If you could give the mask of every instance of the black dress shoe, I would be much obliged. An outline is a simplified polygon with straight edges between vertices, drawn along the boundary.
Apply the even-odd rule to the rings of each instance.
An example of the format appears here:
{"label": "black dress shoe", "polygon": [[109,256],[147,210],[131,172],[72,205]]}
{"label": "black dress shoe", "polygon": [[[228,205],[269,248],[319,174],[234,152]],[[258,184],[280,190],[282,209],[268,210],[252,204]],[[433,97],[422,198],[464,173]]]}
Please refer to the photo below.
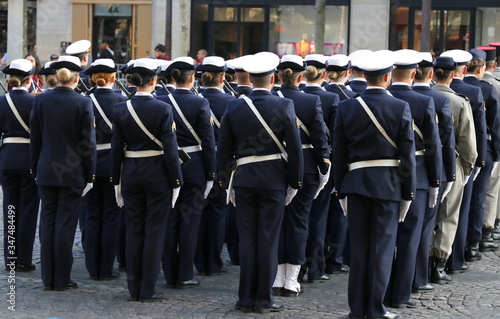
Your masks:
{"label": "black dress shoe", "polygon": [[263,313],[278,312],[284,310],[284,305],[280,303],[274,303],[274,304],[267,308],[255,308],[256,312],[263,314]]}
{"label": "black dress shoe", "polygon": [[299,292],[283,288],[282,291],[282,296],[287,297],[295,297],[304,292],[304,289],[301,285],[300,290]]}
{"label": "black dress shoe", "polygon": [[120,278],[121,275],[120,272],[116,270],[112,270],[112,271],[111,275],[107,276],[100,277],[99,280],[105,281],[114,280]]}
{"label": "black dress shoe", "polygon": [[351,311],[348,315],[348,318],[353,319],[363,319],[366,317],[355,316]]}
{"label": "black dress shoe", "polygon": [[283,296],[283,293],[284,287],[272,287],[272,291],[274,296]]}
{"label": "black dress shoe", "polygon": [[417,304],[415,300],[411,299],[409,299],[409,301],[405,303],[397,303],[389,304],[389,307],[396,308],[415,308]]}
{"label": "black dress shoe", "polygon": [[118,270],[122,272],[126,272],[126,267],[124,263],[119,263],[118,266]]}
{"label": "black dress shoe", "polygon": [[220,274],[227,273],[228,269],[228,268],[223,266],[219,271],[213,272],[199,272],[199,275],[210,276],[214,275],[215,274]]}
{"label": "black dress shoe", "polygon": [[448,274],[455,274],[464,273],[468,271],[469,269],[469,265],[466,263],[464,263],[461,268],[455,269],[450,269],[448,268],[444,271]]}
{"label": "black dress shoe", "polygon": [[187,287],[191,288],[192,287],[199,286],[200,284],[200,280],[196,279],[193,279],[185,281],[180,281],[176,283],[176,288],[183,289],[181,288]]}
{"label": "black dress shoe", "polygon": [[70,281],[70,282],[67,286],[59,287],[53,287],[53,290],[56,291],[63,291],[71,289],[75,289],[78,288],[78,284],[76,282],[72,281]]}
{"label": "black dress shoe", "polygon": [[139,298],[138,301],[143,302],[149,302],[147,303],[156,302],[160,302],[164,300],[164,295],[160,293],[157,293],[150,297],[146,298]]}
{"label": "black dress shoe", "polygon": [[16,271],[21,272],[28,272],[36,270],[36,266],[33,264],[28,265],[22,264],[17,264],[16,267]]}
{"label": "black dress shoe", "polygon": [[428,283],[429,284],[427,284],[423,286],[418,287],[414,287],[412,290],[413,293],[426,293],[434,290],[435,289],[434,286]]}
{"label": "black dress shoe", "polygon": [[169,288],[176,288],[176,284],[175,283],[167,282],[166,287]]}
{"label": "black dress shoe", "polygon": [[252,306],[244,306],[239,303],[239,300],[235,305],[235,309],[239,310],[245,313],[249,313],[254,311],[254,307]]}
{"label": "black dress shoe", "polygon": [[350,269],[348,265],[343,264],[340,268],[328,269],[330,270],[326,271],[326,274],[345,274],[349,273]]}
{"label": "black dress shoe", "polygon": [[321,276],[322,277],[316,278],[308,279],[308,283],[319,283],[324,282],[330,280],[331,277],[328,275],[325,274]]}
{"label": "black dress shoe", "polygon": [[137,297],[131,297],[126,301],[135,301],[133,302],[138,301],[139,301],[139,298]]}

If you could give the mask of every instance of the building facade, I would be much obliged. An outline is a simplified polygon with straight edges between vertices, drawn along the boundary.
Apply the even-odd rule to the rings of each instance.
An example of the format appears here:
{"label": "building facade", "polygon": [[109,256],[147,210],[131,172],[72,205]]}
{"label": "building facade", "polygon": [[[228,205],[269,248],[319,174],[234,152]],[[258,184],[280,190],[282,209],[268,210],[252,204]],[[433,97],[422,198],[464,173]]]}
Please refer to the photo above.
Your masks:
{"label": "building facade", "polygon": [[[265,50],[280,55],[294,53],[302,56],[316,51],[314,43],[314,26],[317,14],[312,0],[114,0],[0,0],[0,54],[8,53],[8,60],[21,57],[34,50],[44,62],[53,54],[61,55],[70,43],[80,39],[92,40],[92,56],[97,58],[101,42],[107,42],[120,63],[154,54],[152,49],[159,43],[166,45],[168,56],[175,57],[188,54],[194,57],[199,49],[206,49],[210,55],[218,55],[229,58]],[[422,15],[421,0],[326,0],[325,54],[348,53],[358,49],[391,49],[410,48],[419,50]],[[466,49],[500,40],[500,2],[496,0],[477,0],[473,2],[460,0],[433,0],[431,18],[432,51],[438,54],[444,50],[456,48]]]}

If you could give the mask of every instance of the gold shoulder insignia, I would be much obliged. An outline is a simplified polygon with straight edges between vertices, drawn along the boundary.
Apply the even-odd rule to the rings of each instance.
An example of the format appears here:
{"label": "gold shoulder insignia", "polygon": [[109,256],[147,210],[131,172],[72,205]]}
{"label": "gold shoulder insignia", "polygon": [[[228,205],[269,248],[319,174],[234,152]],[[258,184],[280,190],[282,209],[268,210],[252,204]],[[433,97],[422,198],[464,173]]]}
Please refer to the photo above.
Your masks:
{"label": "gold shoulder insignia", "polygon": [[96,120],[94,116],[93,123],[94,127],[96,127]]}
{"label": "gold shoulder insignia", "polygon": [[210,121],[210,125],[214,125],[214,121],[212,116],[210,116],[209,123]]}
{"label": "gold shoulder insignia", "polygon": [[490,86],[494,85],[490,82],[485,80],[481,80],[481,81],[486,83],[490,85]]}
{"label": "gold shoulder insignia", "polygon": [[176,131],[176,124],[174,120],[171,127],[172,131]]}

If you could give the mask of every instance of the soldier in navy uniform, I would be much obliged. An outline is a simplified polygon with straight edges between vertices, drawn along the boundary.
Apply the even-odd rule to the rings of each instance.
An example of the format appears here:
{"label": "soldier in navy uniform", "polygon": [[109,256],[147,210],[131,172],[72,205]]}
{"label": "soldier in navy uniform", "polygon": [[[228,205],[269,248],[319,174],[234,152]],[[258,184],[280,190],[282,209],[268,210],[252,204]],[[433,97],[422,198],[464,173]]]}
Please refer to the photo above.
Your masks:
{"label": "soldier in navy uniform", "polygon": [[[382,303],[389,281],[396,239],[398,220],[403,222],[415,192],[415,149],[411,113],[407,102],[392,97],[387,94],[385,88],[389,85],[394,61],[393,57],[386,53],[376,52],[366,56],[358,66],[363,70],[369,85],[360,98],[346,100],[340,103],[335,120],[332,155],[336,195],[340,198],[342,207],[348,218],[351,266],[348,286],[349,318],[399,318],[399,315],[389,312]],[[380,130],[374,122],[381,126]]]}
{"label": "soldier in navy uniform", "polygon": [[28,89],[32,83],[31,75],[35,71],[30,60],[22,59],[15,59],[1,71],[9,76],[8,84],[13,89],[5,96],[0,97],[0,129],[3,144],[0,148],[0,178],[3,194],[3,236],[4,258],[6,270],[25,271],[35,271],[35,266],[32,262],[33,250],[40,200],[34,178],[30,173],[30,162],[29,158],[30,146],[29,118],[33,105],[34,96],[28,93]]}
{"label": "soldier in navy uniform", "polygon": [[89,54],[91,45],[91,42],[87,40],[80,40],[73,43],[66,48],[66,54],[77,57],[80,59],[83,69],[80,73],[80,82],[77,87],[77,92],[86,94],[91,85],[89,81],[90,76],[82,71],[85,70],[90,62],[90,58]]}
{"label": "soldier in navy uniform", "polygon": [[[498,168],[498,161],[500,158],[497,158],[497,161],[494,161],[488,187],[486,199],[484,206],[485,211],[484,216],[484,228],[490,230],[493,240],[500,240],[500,230],[494,226],[499,226],[496,222],[500,198],[499,194],[500,190],[500,171]],[[492,46],[476,47],[486,52],[486,68],[484,73],[483,80],[490,82],[496,90],[499,95],[497,97],[500,101],[500,79],[492,74],[497,66],[496,57],[497,48]]]}
{"label": "soldier in navy uniform", "polygon": [[[485,110],[487,130],[487,148],[485,165],[478,174],[476,179],[473,184],[467,235],[467,241],[479,241],[479,251],[483,252],[488,251],[495,251],[500,248],[494,241],[491,236],[491,229],[483,229],[484,211],[484,207],[489,181],[493,167],[493,163],[499,161],[500,143],[500,107],[498,97],[498,93],[491,82],[485,81],[483,79],[486,66],[486,52],[478,49],[469,50],[473,57],[469,63],[465,77],[464,82],[481,88],[485,102]],[[466,263],[462,254],[461,262]],[[463,246],[466,246],[464,241]]]}
{"label": "soldier in navy uniform", "polygon": [[81,199],[90,189],[95,180],[96,168],[96,155],[94,117],[91,100],[78,94],[74,90],[78,84],[81,68],[79,59],[71,56],[62,56],[50,66],[58,70],[57,75],[60,85],[53,90],[36,96],[31,117],[31,165],[32,173],[35,178],[42,203],[41,208],[40,230],[42,279],[46,290],[62,290],[78,287],[70,278],[73,261],[72,249],[80,207]]}
{"label": "soldier in navy uniform", "polygon": [[439,129],[440,140],[442,145],[442,168],[439,193],[437,200],[438,204],[433,207],[426,207],[423,222],[421,235],[416,257],[415,272],[412,291],[418,293],[425,293],[433,290],[435,287],[428,283],[429,274],[428,267],[430,244],[440,201],[442,197],[450,191],[455,180],[456,164],[455,139],[452,116],[449,98],[431,89],[430,84],[434,75],[432,67],[432,55],[428,52],[421,52],[422,61],[419,62],[414,81],[413,91],[433,98]]}
{"label": "soldier in navy uniform", "polygon": [[358,50],[348,55],[351,62],[352,74],[352,80],[345,86],[350,90],[354,92],[359,94],[363,93],[367,86],[367,82],[364,75],[363,71],[358,66],[358,64],[363,62],[366,58],[366,55],[370,53],[370,50]]}
{"label": "soldier in navy uniform", "polygon": [[[199,273],[206,275],[227,272],[227,267],[225,267],[221,257],[225,236],[226,217],[228,213],[228,206],[226,202],[226,191],[215,183],[207,199],[207,204],[203,211],[200,226],[197,249],[195,257],[195,265]],[[213,125],[215,140],[217,142],[220,127],[220,123],[228,101],[235,99],[231,95],[225,94],[223,88],[224,86],[225,72],[227,68],[223,57],[209,56],[204,58],[203,63],[196,68],[201,72],[201,78],[204,84],[203,96],[209,101],[214,127]]]}
{"label": "soldier in navy uniform", "polygon": [[125,205],[125,218],[127,226],[127,257],[126,265],[128,287],[131,301],[142,301],[149,302],[161,300],[163,295],[156,293],[155,287],[159,273],[167,220],[170,208],[176,202],[183,180],[179,162],[174,120],[171,106],[155,99],[151,94],[155,87],[158,70],[155,60],[146,58],[136,60],[133,68],[129,69],[130,79],[137,88],[137,92],[131,100],[116,104],[113,119],[113,132],[111,150],[112,172],[111,180],[115,187],[115,196],[119,206]]}
{"label": "soldier in navy uniform", "polygon": [[[467,83],[463,80],[467,72],[467,64],[473,58],[469,52],[461,50],[449,50],[440,55],[446,57],[451,57],[457,64],[457,68],[455,71],[455,76],[450,84],[450,88],[458,93],[465,95],[470,101],[473,113],[477,152],[477,156],[475,168],[468,182],[465,186],[460,209],[459,221],[452,250],[454,252],[460,254],[466,242],[466,239],[473,185],[481,169],[486,165],[487,143],[487,133],[484,98],[481,89],[478,87]],[[476,261],[482,258],[479,249],[479,241],[469,241],[466,246],[465,260],[470,261]],[[463,263],[460,265],[447,265],[451,269],[457,269],[465,267]],[[455,258],[451,257],[450,262]],[[465,259],[460,257],[459,260]]]}
{"label": "soldier in navy uniform", "polygon": [[52,62],[53,61],[48,61],[50,62],[46,62],[44,66],[40,69],[39,74],[39,75],[43,75],[45,78],[45,82],[47,85],[47,90],[51,90],[55,88],[57,84],[56,70],[51,68],[50,66]]}
{"label": "soldier in navy uniform", "polygon": [[[325,276],[325,265],[324,248],[327,226],[327,219],[329,215],[331,195],[333,187],[333,178],[329,178],[328,182],[323,189],[316,195],[311,208],[309,219],[308,231],[309,231],[306,249],[306,263],[303,268],[308,270],[308,281],[312,283],[318,281],[327,280],[328,276]],[[331,149],[331,133],[334,127],[330,127],[331,118],[335,116],[336,110],[339,102],[339,98],[337,94],[327,91],[321,86],[326,76],[326,57],[318,54],[312,54],[305,57],[305,61],[307,66],[303,76],[308,80],[303,92],[320,96],[324,124],[328,139],[329,148]],[[348,223],[344,223],[339,226],[344,226],[343,231],[344,236],[341,241],[345,244],[345,236]],[[342,258],[343,244],[338,250]],[[345,219],[339,205],[338,207],[341,216]]]}
{"label": "soldier in navy uniform", "polygon": [[385,299],[385,304],[395,308],[416,307],[416,301],[411,298],[412,287],[415,271],[416,257],[421,237],[424,218],[426,207],[432,208],[436,206],[439,190],[442,166],[442,159],[441,142],[439,137],[433,98],[414,92],[411,88],[418,64],[421,60],[421,55],[415,50],[400,50],[395,52],[395,68],[392,72],[392,83],[388,90],[396,98],[408,102],[412,116],[414,132],[416,165],[416,191],[411,205],[404,221],[398,225],[396,244],[397,250],[392,269],[391,277]]}
{"label": "soldier in navy uniform", "polygon": [[234,59],[230,59],[232,60],[227,60],[226,63],[227,69],[225,73],[225,78],[226,84],[224,87],[225,94],[234,95],[236,89],[238,85],[236,81],[235,80],[236,76],[235,75],[235,70]]}
{"label": "soldier in navy uniform", "polygon": [[452,246],[457,230],[457,226],[459,222],[459,213],[464,192],[464,187],[473,172],[474,164],[477,158],[476,141],[474,122],[472,111],[467,97],[455,92],[450,88],[450,84],[454,78],[457,65],[451,57],[438,57],[433,61],[433,66],[437,84],[432,87],[433,90],[449,98],[453,119],[455,139],[456,159],[456,168],[455,181],[449,191],[447,186],[443,193],[436,220],[434,224],[434,234],[432,238],[430,256],[430,282],[440,284],[446,284],[450,282],[451,278],[445,271],[446,262],[452,251]]}
{"label": "soldier in navy uniform", "polygon": [[326,90],[337,94],[340,100],[341,101],[357,96],[357,93],[350,90],[345,86],[345,84],[350,73],[351,67],[351,63],[348,57],[342,54],[338,54],[332,56],[327,59],[326,64],[327,78],[328,76],[329,84],[325,88]]}
{"label": "soldier in navy uniform", "polygon": [[168,69],[176,83],[177,89],[167,96],[159,96],[158,99],[170,102],[174,108],[174,116],[177,127],[177,140],[180,148],[190,155],[191,160],[182,167],[182,172],[184,179],[184,185],[181,190],[178,202],[168,217],[164,251],[162,263],[167,286],[180,288],[197,286],[201,282],[194,277],[193,266],[201,218],[206,198],[213,186],[216,168],[214,132],[209,103],[206,99],[198,96],[191,91],[194,82],[195,62],[191,57],[180,57],[173,60]]}
{"label": "soldier in navy uniform", "polygon": [[[280,236],[278,255],[278,265],[276,277],[273,287],[274,294],[282,294],[286,296],[299,295],[303,290],[298,280],[299,270],[306,260],[305,254],[308,235],[309,216],[314,198],[318,192],[322,190],[328,181],[330,173],[330,165],[327,136],[325,130],[324,117],[319,96],[301,92],[298,86],[303,77],[302,73],[305,69],[305,63],[299,55],[284,55],[278,67],[279,75],[283,82],[281,89],[277,91],[278,95],[292,100],[299,125],[304,159],[304,175],[302,187],[292,201],[286,208]],[[328,280],[329,276],[322,274],[317,277],[308,280]]]}
{"label": "soldier in navy uniform", "polygon": [[112,86],[116,79],[116,66],[112,59],[97,59],[84,73],[88,74],[96,85],[96,90],[90,95],[94,108],[96,135],[97,163],[96,178],[93,188],[86,194],[84,202],[86,238],[87,245],[85,251],[85,264],[91,278],[95,280],[107,280],[117,278],[120,274],[113,270],[113,266],[117,250],[119,229],[119,225],[122,213],[121,209],[117,206],[113,184],[109,180],[111,173],[111,166],[110,151],[111,147],[113,115],[116,103],[127,101],[126,97],[114,92]]}
{"label": "soldier in navy uniform", "polygon": [[172,82],[172,78],[169,72],[166,71],[172,62],[170,61],[165,60],[157,59],[157,63],[160,68],[160,73],[158,74],[158,78],[154,93],[157,96],[164,95],[168,95],[168,88],[167,86],[167,90],[159,83],[163,83],[166,87],[168,83],[172,89],[176,89],[170,84]]}
{"label": "soldier in navy uniform", "polygon": [[[137,90],[137,87],[129,81],[131,76],[132,75],[128,74],[128,69],[132,68],[134,64],[135,60],[130,60],[126,65],[121,68],[122,73],[125,74],[125,78],[127,82],[127,86],[125,88],[129,94],[133,96]],[[126,95],[125,91],[122,95]]]}
{"label": "soldier in navy uniform", "polygon": [[[230,101],[222,120],[218,143],[218,154],[219,179],[222,187],[234,186],[234,190],[228,188],[228,193],[235,204],[238,230],[240,237],[239,247],[241,266],[238,299],[235,308],[245,312],[255,311],[262,313],[275,312],[283,310],[283,304],[275,302],[271,290],[278,263],[278,240],[286,203],[290,202],[302,185],[303,165],[303,156],[301,150],[301,143],[293,103],[290,99],[275,97],[270,92],[274,81],[274,70],[280,59],[272,53],[257,53],[244,69],[249,72],[255,89],[248,97]],[[271,125],[273,129],[268,130],[263,127]]]}
{"label": "soldier in navy uniform", "polygon": [[244,66],[249,63],[247,62],[249,56],[243,56],[235,59],[232,63],[234,67],[235,71],[235,75],[237,82],[237,86],[235,89],[236,92],[240,94],[244,94],[248,95],[252,90],[252,82],[250,81],[250,77],[248,73],[244,70]]}

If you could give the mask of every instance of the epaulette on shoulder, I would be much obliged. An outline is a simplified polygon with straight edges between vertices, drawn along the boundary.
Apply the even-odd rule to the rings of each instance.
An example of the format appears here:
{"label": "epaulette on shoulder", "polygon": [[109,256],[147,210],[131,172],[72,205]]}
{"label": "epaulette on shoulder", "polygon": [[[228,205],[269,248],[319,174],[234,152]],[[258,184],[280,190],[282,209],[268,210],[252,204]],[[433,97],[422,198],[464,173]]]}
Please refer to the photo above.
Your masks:
{"label": "epaulette on shoulder", "polygon": [[490,82],[485,80],[482,80],[480,81],[488,84],[491,86],[494,85]]}
{"label": "epaulette on shoulder", "polygon": [[459,96],[463,98],[467,101],[469,101],[469,98],[467,96],[460,93],[455,92],[456,95]]}
{"label": "epaulette on shoulder", "polygon": [[492,77],[495,79],[495,80],[500,82],[500,78],[499,78],[495,76]]}

